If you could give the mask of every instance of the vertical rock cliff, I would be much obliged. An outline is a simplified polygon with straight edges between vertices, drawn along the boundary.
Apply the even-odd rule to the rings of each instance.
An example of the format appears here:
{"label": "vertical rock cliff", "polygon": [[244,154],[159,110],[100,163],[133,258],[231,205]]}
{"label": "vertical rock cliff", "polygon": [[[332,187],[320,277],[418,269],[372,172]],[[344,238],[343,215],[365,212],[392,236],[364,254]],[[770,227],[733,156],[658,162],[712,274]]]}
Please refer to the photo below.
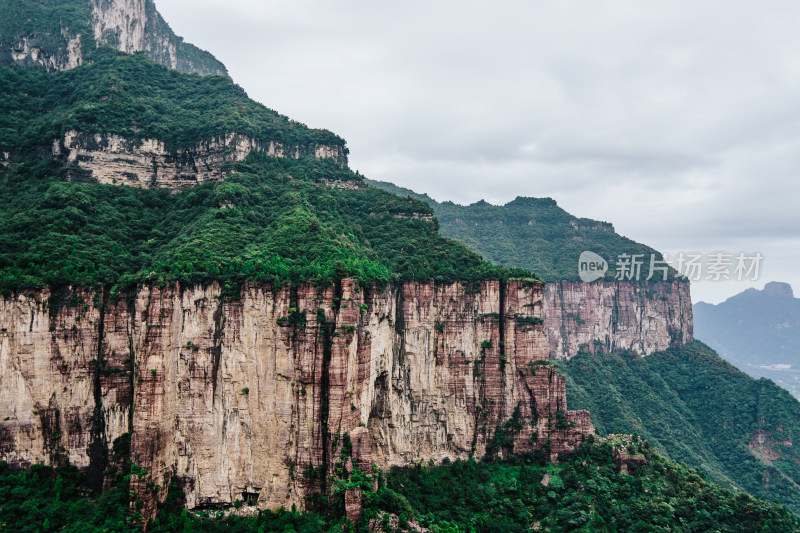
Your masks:
{"label": "vertical rock cliff", "polygon": [[110,45],[126,53],[144,51],[150,59],[170,68],[188,73],[228,75],[224,66],[210,54],[186,42],[175,34],[157,11],[153,0],[91,0],[93,34],[96,42]]}
{"label": "vertical rock cliff", "polygon": [[684,344],[693,340],[692,311],[689,283],[679,281],[644,283],[601,281],[590,283],[561,281],[548,283],[545,290],[545,324],[550,347],[550,355],[555,358],[569,359],[580,351],[631,349],[644,355],[673,346]]}
{"label": "vertical rock cliff", "polygon": [[189,73],[227,75],[226,67],[210,54],[186,42],[175,34],[157,11],[153,0],[63,0],[59,2],[37,2],[30,0],[0,0],[0,5],[10,22],[0,27],[0,64],[14,64],[26,67],[39,67],[51,71],[67,70],[79,65],[89,58],[93,49],[101,45],[108,45],[125,53],[143,52],[152,60],[170,68]]}
{"label": "vertical rock cliff", "polygon": [[244,286],[237,301],[222,300],[219,287],[149,287],[114,302],[102,293],[29,294],[0,299],[0,458],[16,466],[70,462],[89,471],[100,484],[116,440],[131,436],[131,460],[143,469],[132,486],[149,517],[172,479],[183,487],[189,508],[229,507],[238,499],[263,509],[296,503],[302,509],[309,494],[318,491],[346,434],[352,439],[354,460],[361,469],[490,453],[542,448],[554,459],[593,432],[587,411],[567,411],[564,380],[548,362],[549,347],[542,322],[542,287],[538,284],[520,281],[485,282],[478,286],[407,283],[396,289],[363,288],[350,279],[327,288]]}
{"label": "vertical rock cliff", "polygon": [[[260,153],[269,157],[298,159],[302,156],[312,156],[318,159],[332,159],[342,165],[347,164],[347,154],[344,146],[318,144],[309,146],[289,145],[272,140],[257,140],[243,135],[232,133],[198,142],[190,148],[167,148],[164,142],[157,139],[135,139],[112,134],[88,134],[68,130],[61,141],[55,140],[51,151],[54,157],[71,166],[70,179],[81,181],[89,180],[108,185],[122,185],[141,188],[167,188],[173,190],[186,189],[202,183],[224,179],[227,173],[223,168],[228,163],[244,161],[250,153]],[[349,184],[353,188],[360,188],[361,184]]]}

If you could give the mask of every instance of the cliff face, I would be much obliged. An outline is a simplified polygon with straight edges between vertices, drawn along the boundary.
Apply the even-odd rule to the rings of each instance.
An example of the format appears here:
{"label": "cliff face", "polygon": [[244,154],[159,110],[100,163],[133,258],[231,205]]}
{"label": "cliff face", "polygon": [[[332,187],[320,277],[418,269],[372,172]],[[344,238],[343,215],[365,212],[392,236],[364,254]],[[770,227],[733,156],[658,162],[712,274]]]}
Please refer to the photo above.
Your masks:
{"label": "cliff face", "polygon": [[185,42],[173,32],[157,11],[152,0],[92,0],[92,28],[96,42],[110,45],[126,53],[144,51],[150,59],[170,68],[189,73],[227,75],[225,67],[209,53]]}
{"label": "cliff face", "polygon": [[162,187],[175,190],[210,181],[217,181],[225,177],[222,164],[244,160],[253,151],[261,152],[271,157],[284,157],[297,158],[306,154],[322,159],[328,158],[346,164],[346,156],[342,146],[317,145],[313,147],[288,146],[272,141],[260,141],[245,136],[232,133],[225,136],[197,143],[194,147],[169,150],[161,140],[151,139],[129,139],[113,134],[87,134],[71,131],[66,133],[61,142],[56,141],[53,146],[53,155],[64,159],[78,168],[79,172],[73,174],[72,179],[90,179],[100,183],[132,186],[142,188]]}
{"label": "cliff face", "polygon": [[0,32],[0,45],[5,49],[0,57],[0,64],[9,63],[27,67],[42,67],[50,71],[68,70],[81,64],[96,46],[109,45],[125,53],[143,52],[152,60],[170,68],[189,73],[227,75],[226,67],[210,54],[184,41],[173,32],[157,11],[152,0],[63,0],[55,5],[45,2],[4,0],[0,5],[16,23]]}
{"label": "cliff face", "polygon": [[346,280],[324,289],[306,285],[295,288],[243,287],[239,301],[222,301],[220,287],[148,288],[113,303],[104,294],[28,294],[0,300],[0,458],[15,466],[68,461],[85,469],[101,484],[115,440],[131,434],[131,460],[147,471],[132,483],[148,517],[173,478],[183,486],[189,508],[228,507],[237,499],[265,508],[305,503],[305,496],[319,488],[319,473],[329,470],[347,432],[353,443],[353,460],[363,469],[427,460],[482,455],[497,442],[513,440],[516,451],[544,447],[554,457],[594,432],[587,411],[566,412],[565,382],[547,362],[549,348],[542,324],[542,290],[538,284],[486,282],[478,288],[409,283],[398,289],[375,290]]}
{"label": "cliff face", "polygon": [[582,350],[595,351],[600,347],[607,351],[618,349],[632,349],[644,355],[673,346],[684,344],[693,340],[692,312],[689,282],[659,282],[644,284],[625,282],[601,281],[590,283],[561,281],[548,283],[545,290],[545,324],[550,347],[550,356],[567,360]]}
{"label": "cliff face", "polygon": [[[61,30],[60,35],[44,37],[36,34],[27,34],[21,35],[10,44],[10,60],[17,65],[27,67],[42,67],[49,71],[69,70],[83,63],[83,54],[81,38],[81,34],[70,34],[68,30],[65,28]],[[52,44],[51,40],[55,40],[59,44]]]}

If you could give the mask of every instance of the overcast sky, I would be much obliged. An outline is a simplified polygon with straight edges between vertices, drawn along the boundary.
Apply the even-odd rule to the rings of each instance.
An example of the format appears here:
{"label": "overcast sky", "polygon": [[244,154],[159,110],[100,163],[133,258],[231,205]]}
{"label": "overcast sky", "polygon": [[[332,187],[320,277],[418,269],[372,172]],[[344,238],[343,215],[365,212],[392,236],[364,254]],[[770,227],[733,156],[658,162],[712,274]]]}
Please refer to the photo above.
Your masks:
{"label": "overcast sky", "polygon": [[469,203],[482,199],[499,205],[520,196],[551,197],[572,214],[612,222],[619,233],[667,252],[762,252],[762,275],[756,283],[693,283],[693,300],[719,301],[750,286],[760,287],[769,280],[787,281],[800,289],[800,92],[800,1],[602,1],[414,2],[263,0],[157,0],[157,7],[176,32],[219,58],[253,99],[310,126],[330,129],[348,140],[351,166],[370,178],[391,181],[442,200]]}

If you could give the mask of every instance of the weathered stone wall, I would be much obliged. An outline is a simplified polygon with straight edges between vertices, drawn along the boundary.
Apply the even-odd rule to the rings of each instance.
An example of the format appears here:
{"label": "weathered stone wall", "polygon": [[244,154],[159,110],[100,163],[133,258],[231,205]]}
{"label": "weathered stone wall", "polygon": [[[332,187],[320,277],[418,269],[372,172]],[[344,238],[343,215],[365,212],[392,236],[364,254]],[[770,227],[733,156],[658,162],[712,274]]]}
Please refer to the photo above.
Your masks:
{"label": "weathered stone wall", "polygon": [[19,20],[19,28],[11,26],[6,29],[7,33],[0,34],[0,64],[14,64],[18,66],[43,68],[49,71],[61,71],[71,69],[83,63],[92,48],[105,44],[125,53],[143,52],[153,61],[179,71],[204,75],[228,75],[225,66],[210,54],[186,42],[173,32],[157,11],[152,0],[84,0],[77,5],[61,7],[65,9],[85,10],[86,21],[76,21],[69,17],[60,18],[51,12],[52,6],[44,6],[41,13],[37,13],[35,6],[29,6],[31,17],[41,16],[41,26],[32,31],[25,29],[25,19]]}
{"label": "weathered stone wall", "polygon": [[150,59],[170,68],[184,72],[206,75],[227,75],[226,67],[209,53],[183,41],[181,37],[176,36],[157,11],[152,0],[90,0],[92,15],[91,25],[96,43],[108,44],[126,53],[144,51]]}
{"label": "weathered stone wall", "polygon": [[319,145],[310,148],[297,146],[291,147],[272,141],[263,142],[243,135],[231,133],[223,137],[200,142],[190,148],[168,149],[163,141],[152,139],[131,139],[112,134],[88,134],[71,131],[66,133],[61,142],[54,142],[53,155],[75,165],[80,171],[72,179],[88,179],[104,184],[123,185],[141,188],[166,188],[174,190],[184,189],[202,183],[224,179],[225,175],[222,166],[226,163],[242,161],[253,151],[260,152],[272,157],[298,158],[306,153],[312,154],[319,159],[330,158],[346,164],[346,155],[341,147]]}
{"label": "weathered stone wall", "polygon": [[595,351],[600,347],[607,351],[618,349],[631,349],[645,355],[693,340],[693,328],[690,286],[688,282],[665,282],[639,283],[604,281],[589,283],[563,281],[548,283],[545,290],[545,322],[552,358],[569,359],[582,350]]}
{"label": "weathered stone wall", "polygon": [[460,284],[445,286],[413,283],[380,291],[347,280],[328,288],[245,286],[238,301],[222,301],[219,287],[143,288],[134,297],[111,303],[100,294],[61,295],[62,306],[51,306],[48,292],[0,299],[0,459],[17,466],[68,461],[93,472],[103,472],[114,440],[127,433],[132,434],[131,458],[149,473],[132,484],[149,515],[171,479],[178,479],[187,495],[187,507],[226,507],[257,492],[260,509],[305,503],[305,496],[317,487],[302,474],[310,468],[328,469],[345,432],[353,439],[353,460],[363,468],[383,467],[415,461],[483,455],[496,430],[517,414],[522,430],[512,432],[517,451],[549,444],[553,458],[593,432],[587,411],[566,412],[565,381],[547,361],[549,348],[542,324],[541,285],[518,282],[486,282],[475,292]]}

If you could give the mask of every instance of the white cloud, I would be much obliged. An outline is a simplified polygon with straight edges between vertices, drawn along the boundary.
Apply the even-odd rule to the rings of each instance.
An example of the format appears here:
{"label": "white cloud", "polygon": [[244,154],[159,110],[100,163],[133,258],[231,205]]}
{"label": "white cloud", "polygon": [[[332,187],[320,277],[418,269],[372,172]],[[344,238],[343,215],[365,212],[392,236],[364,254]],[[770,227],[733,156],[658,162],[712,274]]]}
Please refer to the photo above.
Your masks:
{"label": "white cloud", "polygon": [[[179,35],[215,54],[255,100],[312,126],[329,128],[349,140],[352,166],[371,178],[389,180],[444,200],[506,202],[519,195],[552,197],[573,214],[610,221],[623,234],[663,250],[763,250],[767,256],[765,278],[790,281],[800,290],[796,248],[800,240],[800,179],[800,31],[800,3],[789,1],[603,1],[413,2],[385,4],[363,0],[330,3],[317,0],[265,1],[157,0],[158,8]],[[696,285],[694,294],[716,302],[740,287]]]}

